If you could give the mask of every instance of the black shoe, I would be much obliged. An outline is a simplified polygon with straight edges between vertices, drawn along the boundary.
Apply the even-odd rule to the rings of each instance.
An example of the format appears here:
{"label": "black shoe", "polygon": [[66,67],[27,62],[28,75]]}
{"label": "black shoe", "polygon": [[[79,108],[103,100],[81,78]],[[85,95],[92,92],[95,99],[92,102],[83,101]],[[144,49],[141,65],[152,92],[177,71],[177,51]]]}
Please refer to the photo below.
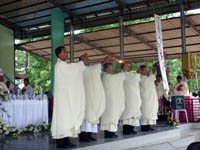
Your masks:
{"label": "black shoe", "polygon": [[96,139],[91,136],[91,137],[88,138],[92,141],[98,141]]}
{"label": "black shoe", "polygon": [[141,127],[141,131],[144,132],[148,132],[149,130],[148,126],[146,125],[142,125]]}
{"label": "black shoe", "polygon": [[149,131],[154,131],[154,129],[153,128],[149,128]]}
{"label": "black shoe", "polygon": [[148,130],[150,131],[154,131],[154,129],[149,126],[151,125],[147,125]]}
{"label": "black shoe", "polygon": [[70,142],[69,141],[68,146],[71,148],[73,148],[77,146],[77,145]]}
{"label": "black shoe", "polygon": [[79,138],[79,142],[90,142],[92,141],[88,138]]}
{"label": "black shoe", "polygon": [[137,132],[133,130],[132,133],[133,134],[137,134]]}
{"label": "black shoe", "polygon": [[88,134],[88,138],[92,141],[98,141],[91,135],[93,134],[89,132]]}
{"label": "black shoe", "polygon": [[104,134],[104,138],[117,138],[119,136],[114,133],[115,132],[106,131],[105,129]]}
{"label": "black shoe", "polygon": [[87,132],[81,132],[79,135],[79,142],[90,142],[91,141],[89,137]]}
{"label": "black shoe", "polygon": [[64,148],[62,149],[66,148],[70,148],[68,144],[56,144],[56,148],[62,148],[60,149]]}
{"label": "black shoe", "polygon": [[132,129],[133,127],[129,125],[123,125],[123,135],[131,135],[132,133]]}

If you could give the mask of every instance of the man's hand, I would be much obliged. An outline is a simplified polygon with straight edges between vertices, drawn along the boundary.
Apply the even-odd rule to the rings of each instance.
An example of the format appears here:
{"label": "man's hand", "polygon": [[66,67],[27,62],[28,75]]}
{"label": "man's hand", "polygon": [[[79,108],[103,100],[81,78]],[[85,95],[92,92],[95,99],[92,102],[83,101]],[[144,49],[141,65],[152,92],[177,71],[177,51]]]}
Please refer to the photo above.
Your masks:
{"label": "man's hand", "polygon": [[103,61],[102,64],[103,65],[108,62],[113,58],[109,56],[106,56]]}

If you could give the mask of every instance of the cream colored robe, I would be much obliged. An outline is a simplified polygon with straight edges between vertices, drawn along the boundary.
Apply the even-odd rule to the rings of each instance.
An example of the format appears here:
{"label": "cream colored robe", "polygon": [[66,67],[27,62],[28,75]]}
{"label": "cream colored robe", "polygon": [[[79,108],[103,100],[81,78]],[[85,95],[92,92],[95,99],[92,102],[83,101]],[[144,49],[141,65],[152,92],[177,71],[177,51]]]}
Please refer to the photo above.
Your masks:
{"label": "cream colored robe", "polygon": [[[174,95],[178,95],[189,96],[189,92],[187,84],[183,81],[180,82],[182,83],[178,83],[178,81],[175,85],[174,91]],[[184,85],[182,87],[182,89],[183,90],[179,91],[177,89],[180,85]]]}
{"label": "cream colored robe", "polygon": [[123,73],[125,74],[126,79],[123,84],[124,85],[125,99],[125,109],[121,117],[122,123],[123,125],[127,125],[138,126],[140,125],[139,121],[141,116],[141,103],[140,88],[139,84],[140,80],[140,74],[134,74],[127,72]]}
{"label": "cream colored robe", "polygon": [[84,118],[85,112],[85,95],[83,81],[83,72],[85,68],[83,62],[69,64],[59,59],[58,60],[57,64],[56,62],[55,71],[55,78],[54,93],[54,97],[53,116],[51,129],[53,138],[58,139],[66,137],[76,137],[77,135],[80,131],[80,125],[81,125]]}
{"label": "cream colored robe", "polygon": [[149,77],[141,75],[140,90],[142,102],[141,109],[142,114],[141,121],[141,125],[152,125],[156,124],[158,109],[158,102],[156,90],[155,84],[155,80],[156,80],[154,75],[148,76]]}
{"label": "cream colored robe", "polygon": [[156,88],[158,99],[160,99],[164,94],[164,90],[163,81],[161,80],[158,84],[157,82]]}
{"label": "cream colored robe", "polygon": [[85,90],[86,100],[85,121],[86,120],[88,123],[93,124],[97,124],[99,121],[99,119],[102,115],[105,109],[105,94],[101,78],[101,64],[95,64],[97,65],[92,65],[88,67],[86,67],[86,69],[83,74],[83,78]]}
{"label": "cream colored robe", "polygon": [[124,102],[124,93],[123,82],[125,78],[125,77],[124,73],[112,74],[110,74],[104,73],[103,80],[103,84],[105,92],[106,98],[106,107],[104,112],[101,118],[101,130],[107,130],[112,132],[116,132],[119,120],[124,110],[125,105]]}
{"label": "cream colored robe", "polygon": [[0,94],[4,94],[4,92],[8,92],[9,95],[10,92],[5,83],[1,82],[0,83]]}

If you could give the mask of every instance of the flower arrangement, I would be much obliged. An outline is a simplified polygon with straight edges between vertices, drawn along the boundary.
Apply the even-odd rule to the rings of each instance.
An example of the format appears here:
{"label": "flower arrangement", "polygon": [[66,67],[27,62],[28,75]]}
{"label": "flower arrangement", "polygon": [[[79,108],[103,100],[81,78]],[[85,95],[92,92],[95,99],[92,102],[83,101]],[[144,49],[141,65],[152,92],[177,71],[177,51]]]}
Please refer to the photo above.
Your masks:
{"label": "flower arrangement", "polygon": [[171,109],[171,104],[168,97],[167,99],[166,96],[163,96],[163,105],[164,105],[166,109],[167,119],[167,124],[171,126],[176,126],[179,124],[173,119],[172,118],[171,113],[172,107]]}
{"label": "flower arrangement", "polygon": [[6,126],[6,125],[2,119],[0,117],[0,134],[5,136],[8,135],[16,136],[21,134],[24,133],[35,133],[44,132],[48,132],[50,128],[50,126],[45,123],[42,124],[38,126],[33,125],[29,125],[26,127],[22,129],[18,129],[14,127],[8,126]]}

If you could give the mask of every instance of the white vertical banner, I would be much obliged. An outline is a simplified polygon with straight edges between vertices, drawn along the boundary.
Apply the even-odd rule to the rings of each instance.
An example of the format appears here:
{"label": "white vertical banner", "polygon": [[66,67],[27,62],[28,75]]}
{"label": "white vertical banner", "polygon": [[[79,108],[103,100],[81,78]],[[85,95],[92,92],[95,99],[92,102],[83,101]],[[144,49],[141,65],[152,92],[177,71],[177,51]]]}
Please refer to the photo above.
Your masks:
{"label": "white vertical banner", "polygon": [[161,20],[160,16],[159,16],[155,14],[154,16],[155,18],[155,28],[156,32],[157,44],[158,60],[159,60],[160,69],[162,77],[164,89],[167,91],[169,91],[169,87],[167,78],[166,69],[164,55],[163,45],[162,30]]}

